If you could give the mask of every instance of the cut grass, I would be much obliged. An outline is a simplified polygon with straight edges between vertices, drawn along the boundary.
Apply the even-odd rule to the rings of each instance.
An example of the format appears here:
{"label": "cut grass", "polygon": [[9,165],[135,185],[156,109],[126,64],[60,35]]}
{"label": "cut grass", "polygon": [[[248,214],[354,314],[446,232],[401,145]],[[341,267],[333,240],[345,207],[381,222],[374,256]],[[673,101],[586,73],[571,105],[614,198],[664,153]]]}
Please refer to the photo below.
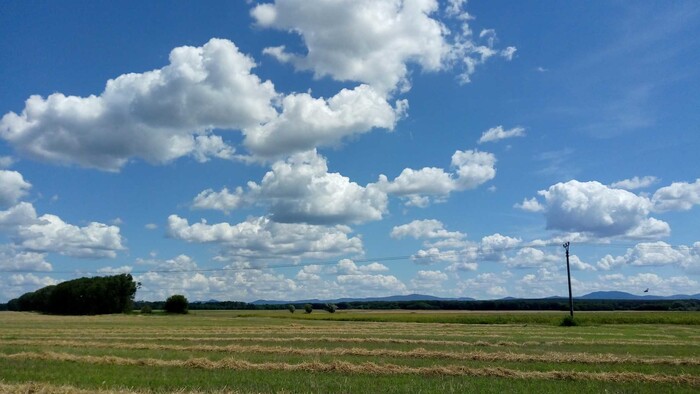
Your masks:
{"label": "cut grass", "polygon": [[[700,315],[686,312],[690,317],[682,318],[673,314],[625,313],[622,321],[609,313],[586,314],[589,323],[576,327],[559,327],[547,319],[561,320],[561,313],[506,313],[496,319],[494,313],[452,312],[427,313],[340,311],[334,315],[313,312],[321,317],[362,316],[360,320],[327,320],[311,318],[290,319],[277,311],[196,311],[188,316],[156,316],[123,315],[80,317],[47,316],[23,313],[0,313],[0,381],[19,390],[30,382],[58,390],[68,384],[78,390],[133,390],[137,392],[223,392],[229,390],[244,392],[376,392],[378,387],[387,392],[694,392],[700,387],[700,327],[695,323],[679,324],[683,319],[695,321]],[[455,323],[452,319],[479,315],[496,323],[492,325]],[[534,315],[544,315],[544,323],[522,323]],[[421,322],[405,321],[407,315],[420,315]],[[612,317],[615,324],[599,323]]]}

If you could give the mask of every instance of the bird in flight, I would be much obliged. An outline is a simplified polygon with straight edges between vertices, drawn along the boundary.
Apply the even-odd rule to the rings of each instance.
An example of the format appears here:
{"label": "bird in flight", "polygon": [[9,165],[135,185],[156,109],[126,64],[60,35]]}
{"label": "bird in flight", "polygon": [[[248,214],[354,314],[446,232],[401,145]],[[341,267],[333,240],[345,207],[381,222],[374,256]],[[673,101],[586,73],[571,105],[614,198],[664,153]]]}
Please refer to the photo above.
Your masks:
{"label": "bird in flight", "polygon": [[645,291],[644,289],[644,293],[648,293],[649,292],[649,288],[648,287]]}

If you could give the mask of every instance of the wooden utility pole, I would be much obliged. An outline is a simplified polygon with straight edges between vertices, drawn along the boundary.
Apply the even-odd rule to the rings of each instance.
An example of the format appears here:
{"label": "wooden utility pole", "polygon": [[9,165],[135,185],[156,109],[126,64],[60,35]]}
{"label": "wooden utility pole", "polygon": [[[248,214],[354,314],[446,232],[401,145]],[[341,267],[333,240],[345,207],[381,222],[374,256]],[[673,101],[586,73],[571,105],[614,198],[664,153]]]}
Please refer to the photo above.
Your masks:
{"label": "wooden utility pole", "polygon": [[571,281],[570,267],[569,260],[569,250],[570,242],[565,242],[567,243],[562,244],[566,251],[566,262],[567,266],[568,284],[569,299],[570,313],[572,319],[574,315],[573,302],[572,294]]}

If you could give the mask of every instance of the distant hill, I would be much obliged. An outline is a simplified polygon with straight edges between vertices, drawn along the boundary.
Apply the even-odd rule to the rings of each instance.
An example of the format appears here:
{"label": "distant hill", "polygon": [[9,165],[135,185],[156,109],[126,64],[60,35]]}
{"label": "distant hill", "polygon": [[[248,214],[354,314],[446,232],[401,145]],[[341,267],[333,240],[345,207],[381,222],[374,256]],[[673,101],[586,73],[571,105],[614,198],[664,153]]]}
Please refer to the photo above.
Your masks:
{"label": "distant hill", "polygon": [[344,298],[323,300],[317,299],[311,299],[290,301],[274,300],[257,300],[251,303],[257,305],[268,305],[291,304],[303,304],[308,303],[312,304],[327,303],[332,303],[336,304],[344,302],[376,302],[374,301],[387,302],[416,301],[473,301],[476,299],[467,297],[455,298],[443,298],[429,295],[415,294],[410,294],[408,295],[398,295],[382,297],[352,298]]}
{"label": "distant hill", "polygon": [[578,299],[601,300],[669,300],[692,299],[700,299],[700,294],[688,295],[683,294],[667,296],[649,295],[645,295],[641,296],[619,291],[596,291],[598,292],[593,292],[580,297],[575,297]]}

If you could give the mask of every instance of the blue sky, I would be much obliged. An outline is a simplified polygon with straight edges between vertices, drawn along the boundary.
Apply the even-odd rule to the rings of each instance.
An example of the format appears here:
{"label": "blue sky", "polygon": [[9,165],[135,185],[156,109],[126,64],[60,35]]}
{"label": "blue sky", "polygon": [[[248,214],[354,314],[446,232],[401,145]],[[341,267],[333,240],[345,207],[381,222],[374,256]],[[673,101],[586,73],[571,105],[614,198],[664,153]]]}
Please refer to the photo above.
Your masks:
{"label": "blue sky", "polygon": [[137,299],[158,300],[179,292],[192,300],[236,300],[356,297],[417,293],[485,299],[567,294],[563,242],[571,241],[573,288],[575,296],[602,289],[670,295],[700,293],[700,179],[697,153],[700,143],[700,5],[691,1],[565,3],[485,1],[336,1],[280,0],[265,2],[38,2],[5,1],[0,4],[0,259],[0,302],[49,284],[82,276],[130,272],[142,283]]}

